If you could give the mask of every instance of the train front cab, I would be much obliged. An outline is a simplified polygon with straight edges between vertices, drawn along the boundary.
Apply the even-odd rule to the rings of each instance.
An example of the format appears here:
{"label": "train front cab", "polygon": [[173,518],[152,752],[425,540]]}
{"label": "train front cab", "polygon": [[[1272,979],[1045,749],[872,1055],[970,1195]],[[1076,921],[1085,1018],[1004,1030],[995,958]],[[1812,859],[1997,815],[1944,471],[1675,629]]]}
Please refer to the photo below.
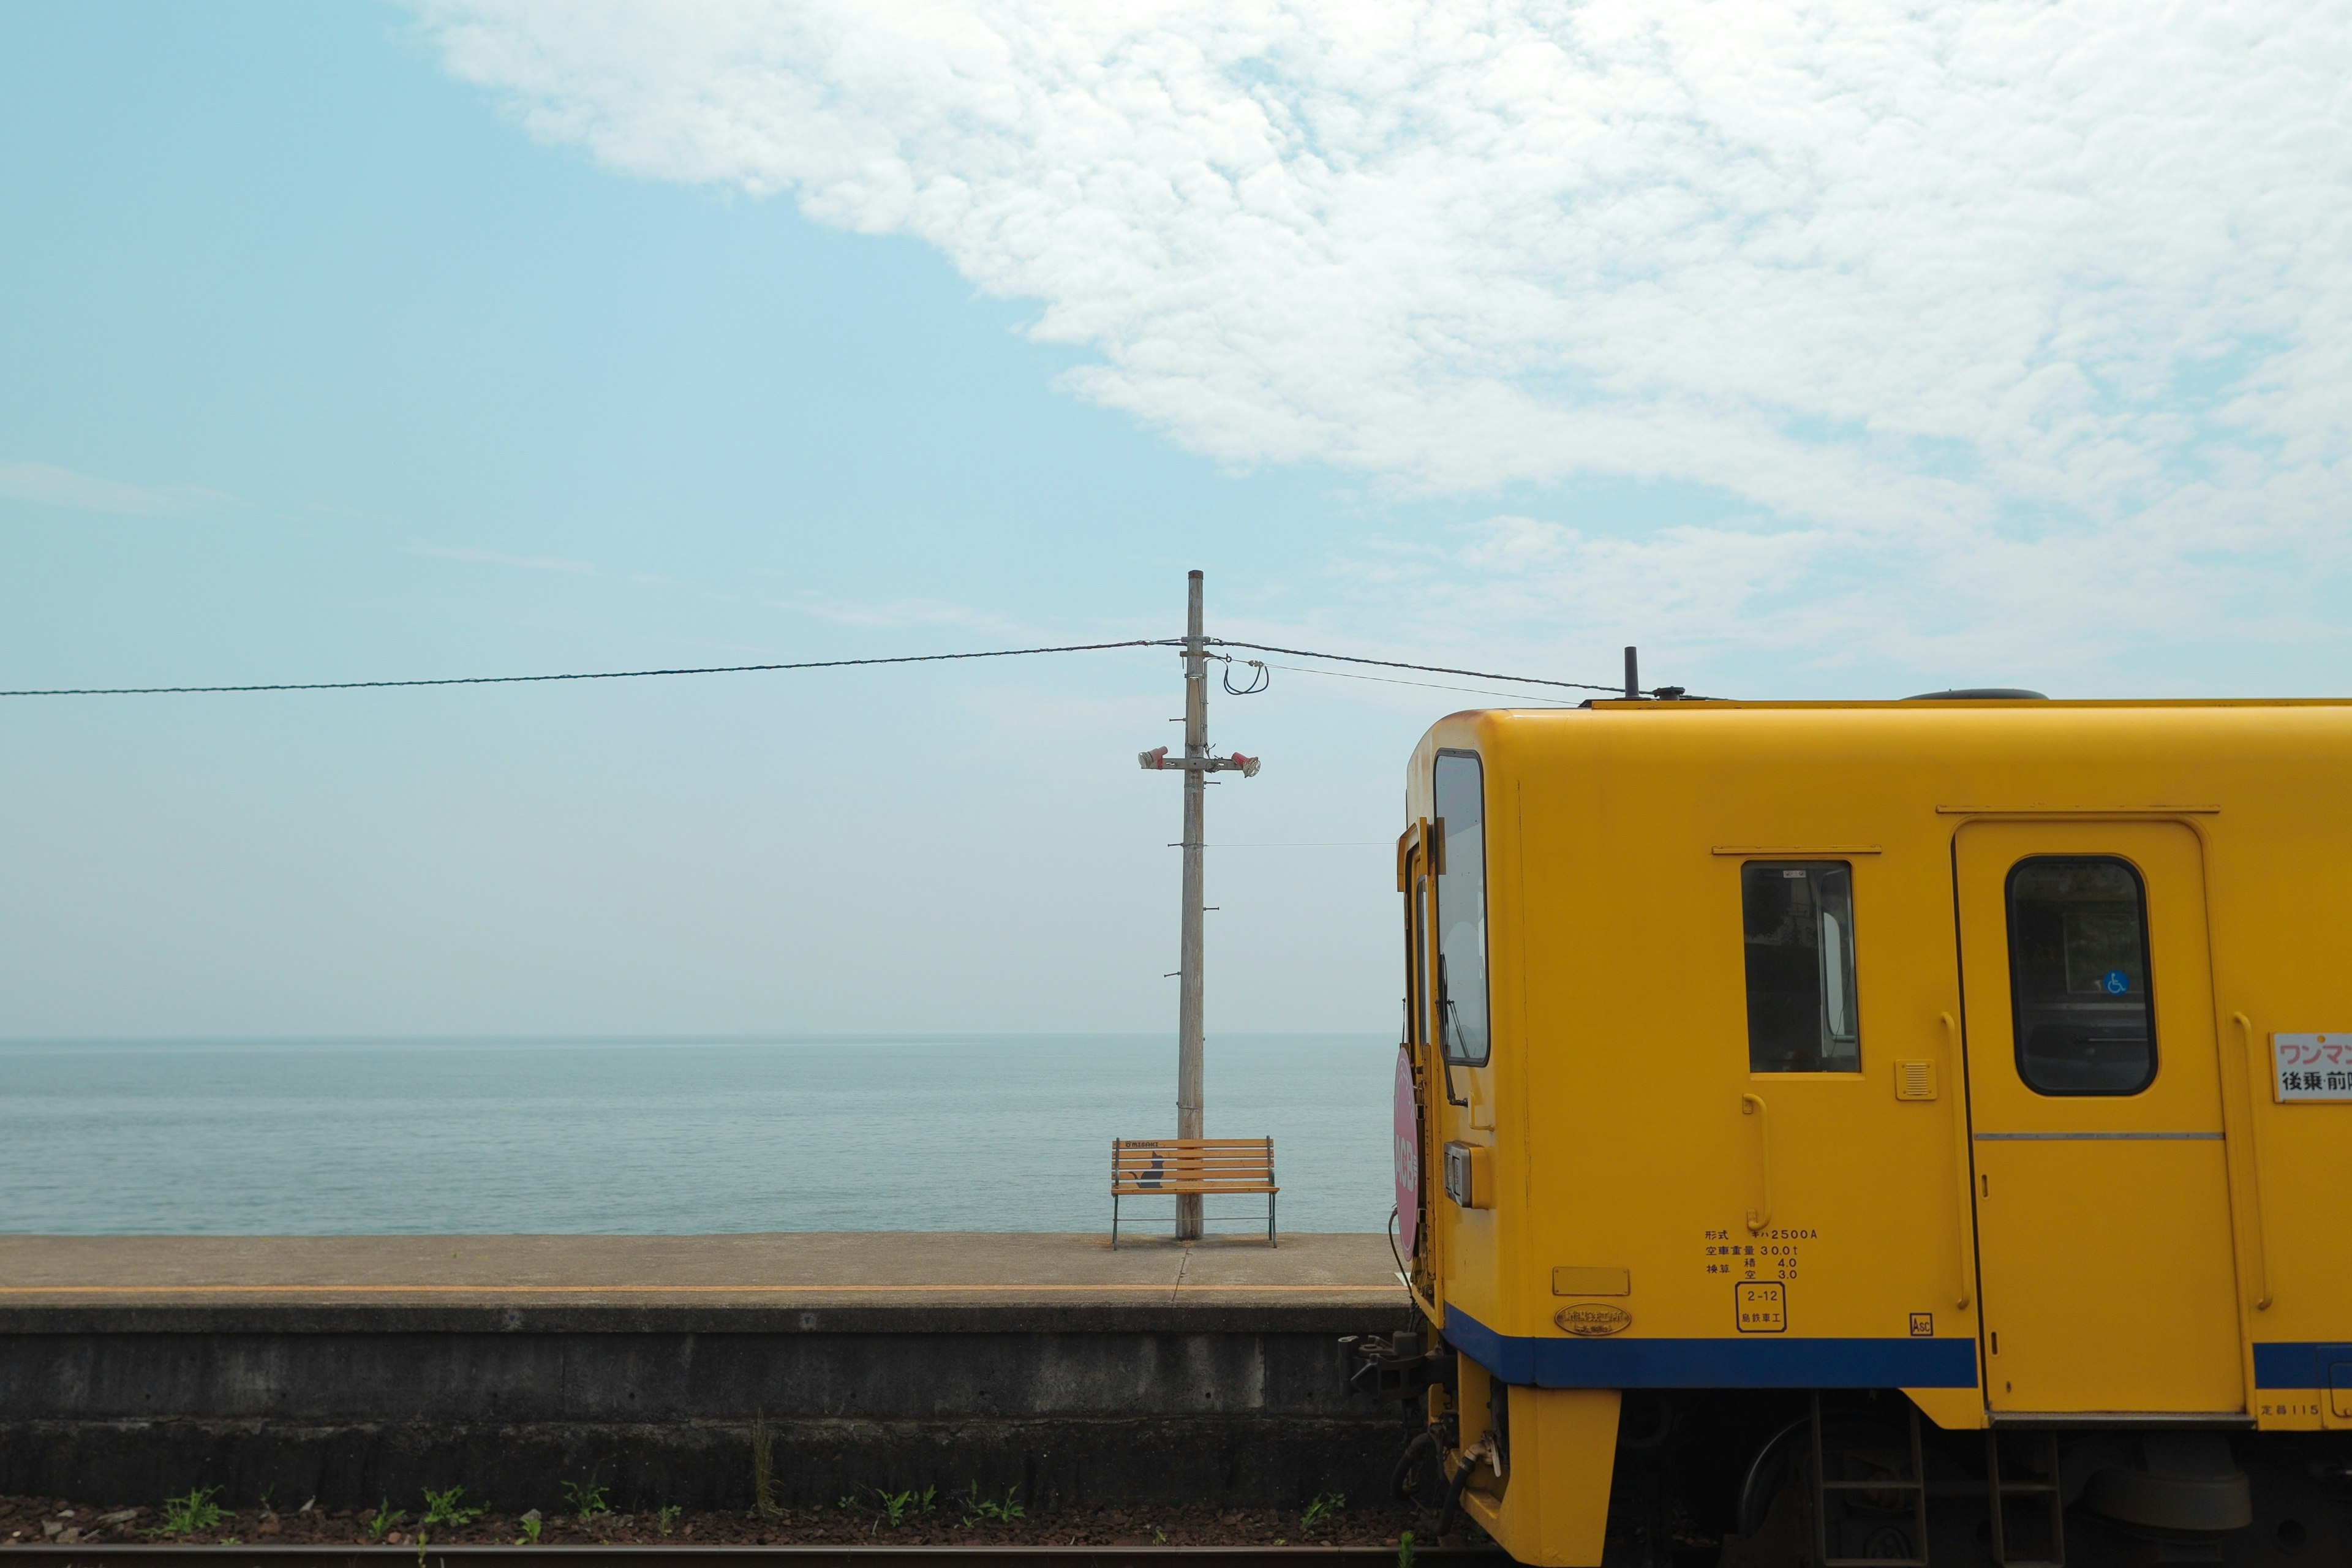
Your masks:
{"label": "train front cab", "polygon": [[1398,866],[1409,976],[1398,1078],[1399,1235],[1427,1332],[1371,1349],[1384,1384],[1414,1399],[1447,1502],[1530,1563],[1697,1563],[2349,1562],[2352,1409],[2352,706],[2330,703],[1930,703],[1831,705],[1612,702],[1576,711],[1461,713],[1434,726],[1412,757]]}

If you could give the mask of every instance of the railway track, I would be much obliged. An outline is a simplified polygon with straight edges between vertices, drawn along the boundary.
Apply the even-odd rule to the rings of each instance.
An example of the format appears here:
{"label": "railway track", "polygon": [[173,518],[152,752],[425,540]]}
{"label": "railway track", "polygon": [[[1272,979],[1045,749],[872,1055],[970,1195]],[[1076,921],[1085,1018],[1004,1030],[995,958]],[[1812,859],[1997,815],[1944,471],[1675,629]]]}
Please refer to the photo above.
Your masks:
{"label": "railway track", "polygon": [[[418,1550],[405,1546],[92,1544],[65,1546],[46,1544],[0,1546],[0,1563],[78,1568],[164,1568],[205,1563],[219,1568],[1004,1568],[1015,1563],[1041,1562],[1070,1568],[1278,1568],[1284,1564],[1345,1564],[1359,1568],[1387,1568],[1401,1562],[1398,1548],[1379,1546],[830,1546],[456,1545]],[[1496,1547],[1414,1547],[1411,1560],[1413,1568],[1493,1568],[1509,1562]]]}

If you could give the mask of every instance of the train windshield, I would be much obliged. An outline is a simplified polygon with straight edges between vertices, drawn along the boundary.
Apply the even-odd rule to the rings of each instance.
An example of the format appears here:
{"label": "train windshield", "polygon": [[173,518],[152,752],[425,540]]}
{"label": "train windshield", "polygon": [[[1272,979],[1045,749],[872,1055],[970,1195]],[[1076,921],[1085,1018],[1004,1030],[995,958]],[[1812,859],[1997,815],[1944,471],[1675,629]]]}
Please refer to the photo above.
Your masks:
{"label": "train windshield", "polygon": [[1484,1065],[1490,1054],[1484,873],[1482,767],[1476,755],[1465,752],[1441,752],[1435,762],[1433,785],[1436,813],[1443,843],[1437,882],[1438,971],[1436,991],[1442,1036],[1448,1058],[1467,1065]]}
{"label": "train windshield", "polygon": [[1752,1072],[1859,1072],[1860,1068],[1851,868],[1847,862],[1748,862],[1741,869],[1750,1063]]}

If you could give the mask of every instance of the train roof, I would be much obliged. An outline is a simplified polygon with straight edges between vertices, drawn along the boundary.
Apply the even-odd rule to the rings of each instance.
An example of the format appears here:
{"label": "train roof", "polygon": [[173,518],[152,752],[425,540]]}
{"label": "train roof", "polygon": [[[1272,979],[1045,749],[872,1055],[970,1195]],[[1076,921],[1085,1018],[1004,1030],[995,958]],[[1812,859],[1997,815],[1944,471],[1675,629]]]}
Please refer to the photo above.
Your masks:
{"label": "train roof", "polygon": [[1435,752],[1448,748],[1552,756],[1614,754],[1776,767],[1874,757],[1881,765],[1899,768],[1906,757],[1922,766],[1972,765],[2005,755],[2026,766],[2092,761],[2123,766],[2159,764],[2243,778],[2311,763],[2339,777],[2352,767],[2352,698],[2197,698],[2189,699],[1781,700],[1601,699],[1580,707],[1473,709],[1448,714],[1427,728],[1408,767],[1424,771]]}

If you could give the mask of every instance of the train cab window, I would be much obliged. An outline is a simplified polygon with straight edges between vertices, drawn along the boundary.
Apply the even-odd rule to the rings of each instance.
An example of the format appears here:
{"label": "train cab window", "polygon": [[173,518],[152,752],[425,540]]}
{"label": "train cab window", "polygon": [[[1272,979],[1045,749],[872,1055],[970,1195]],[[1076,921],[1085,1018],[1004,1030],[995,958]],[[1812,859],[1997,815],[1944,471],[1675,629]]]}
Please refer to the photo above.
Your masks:
{"label": "train cab window", "polygon": [[2030,1089],[2046,1095],[2130,1095],[2154,1080],[2157,1064],[2149,997],[2145,889],[2138,872],[2126,861],[2109,857],[2034,857],[2018,862],[2008,877],[2007,900],[2016,1059],[2021,1077]]}
{"label": "train cab window", "polygon": [[1748,862],[1742,868],[1747,1001],[1751,1072],[1860,1072],[1851,867],[1847,862]]}
{"label": "train cab window", "polygon": [[1436,889],[1437,969],[1435,991],[1441,1033],[1449,1059],[1474,1067],[1487,1062],[1490,1052],[1484,870],[1482,768],[1478,757],[1469,752],[1441,752],[1434,764],[1433,789],[1435,810],[1442,843]]}

